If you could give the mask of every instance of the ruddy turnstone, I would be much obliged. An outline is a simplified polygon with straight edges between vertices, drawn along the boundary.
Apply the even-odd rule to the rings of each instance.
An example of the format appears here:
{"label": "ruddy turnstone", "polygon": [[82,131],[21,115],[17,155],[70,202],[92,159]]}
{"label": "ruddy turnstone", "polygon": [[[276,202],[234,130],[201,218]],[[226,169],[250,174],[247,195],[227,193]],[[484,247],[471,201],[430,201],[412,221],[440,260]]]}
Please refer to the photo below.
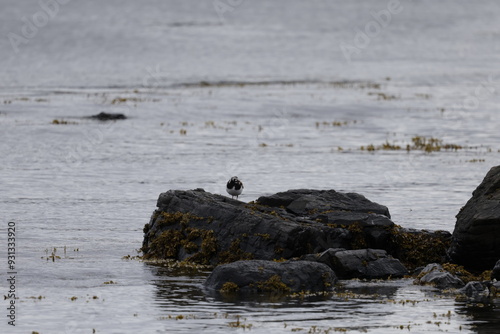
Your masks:
{"label": "ruddy turnstone", "polygon": [[238,197],[242,192],[244,187],[242,182],[239,180],[237,176],[233,176],[227,183],[226,187],[226,191],[234,198],[234,196]]}

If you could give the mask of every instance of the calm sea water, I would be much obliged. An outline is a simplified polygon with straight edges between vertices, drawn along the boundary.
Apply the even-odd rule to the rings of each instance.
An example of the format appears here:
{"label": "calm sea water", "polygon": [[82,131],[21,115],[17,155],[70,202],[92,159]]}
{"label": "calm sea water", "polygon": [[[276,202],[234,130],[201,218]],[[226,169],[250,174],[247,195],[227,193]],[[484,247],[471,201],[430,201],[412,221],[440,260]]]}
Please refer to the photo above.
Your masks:
{"label": "calm sea water", "polygon": [[[142,242],[142,229],[155,207],[157,196],[166,190],[200,188],[222,194],[228,177],[238,175],[246,185],[242,201],[293,188],[316,188],[358,192],[389,208],[395,223],[410,228],[453,230],[456,214],[491,167],[500,163],[499,107],[500,103],[500,3],[493,1],[317,1],[93,1],[26,1],[0,0],[0,155],[2,262],[2,295],[8,295],[7,222],[16,222],[16,327],[8,326],[8,298],[2,301],[1,333],[197,333],[201,331],[212,333],[324,333],[341,332],[398,333],[405,332],[496,333],[500,320],[495,305],[471,304],[403,280],[364,283],[348,282],[333,297],[271,300],[220,300],[206,295],[200,287],[208,272],[177,270],[122,258],[137,255]],[[417,135],[464,147],[429,153],[405,149]],[[104,123],[84,118],[102,111],[126,113],[126,121]],[[384,145],[401,146],[401,150],[366,150]]]}

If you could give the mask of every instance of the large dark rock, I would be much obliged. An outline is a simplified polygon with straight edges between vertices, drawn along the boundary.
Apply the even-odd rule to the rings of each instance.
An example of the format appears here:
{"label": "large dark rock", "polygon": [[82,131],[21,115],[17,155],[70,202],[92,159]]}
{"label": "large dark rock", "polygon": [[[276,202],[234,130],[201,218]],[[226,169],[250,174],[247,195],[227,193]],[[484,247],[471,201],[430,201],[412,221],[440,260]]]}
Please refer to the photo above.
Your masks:
{"label": "large dark rock", "polygon": [[293,190],[259,198],[256,202],[244,203],[227,197],[206,192],[202,189],[185,191],[173,190],[160,194],[157,204],[158,208],[153,214],[149,223],[144,228],[143,250],[145,259],[172,259],[197,263],[214,265],[249,259],[275,260],[297,258],[307,254],[321,253],[330,248],[357,249],[383,249],[406,264],[409,263],[411,268],[435,261],[440,262],[444,256],[449,245],[445,240],[450,235],[424,231],[410,231],[396,226],[390,219],[388,209],[384,206],[371,202],[361,195],[351,193],[345,194],[330,190]]}
{"label": "large dark rock", "polygon": [[458,214],[451,244],[448,253],[452,261],[462,265],[467,268],[475,270],[486,270],[492,268],[500,257],[500,217],[500,165],[490,169],[482,182],[473,193],[472,197],[461,210]]}
{"label": "large dark rock", "polygon": [[400,261],[391,257],[385,250],[366,249],[354,250],[330,249],[317,256],[317,261],[324,263],[331,267],[340,279],[363,278],[373,279],[393,277],[394,278],[402,277],[408,274],[407,269],[402,265]]}
{"label": "large dark rock", "polygon": [[285,293],[306,291],[310,292],[331,291],[336,283],[337,279],[334,272],[327,266],[321,263],[305,261],[288,261],[279,263],[274,261],[254,260],[248,260],[246,261],[239,261],[228,264],[217,266],[206,280],[204,285],[207,289],[223,293],[240,293],[244,294],[263,293]]}
{"label": "large dark rock", "polygon": [[[380,248],[387,246],[391,229],[395,224],[388,218],[387,208],[369,201],[361,195],[349,194],[343,196],[333,190],[329,191],[299,190],[273,195],[280,206],[271,206],[265,197],[258,199],[256,203],[244,203],[224,196],[212,194],[200,189],[185,191],[173,190],[160,194],[157,204],[158,208],[145,228],[143,247],[145,258],[170,258],[206,264],[226,263],[244,259],[288,259],[306,254],[321,252],[329,248],[341,247],[346,249],[359,248]],[[296,198],[295,203],[308,201],[307,209],[299,210],[296,205],[292,205],[292,209],[280,207],[284,201],[277,201],[280,196]],[[385,214],[372,212],[374,210]]]}

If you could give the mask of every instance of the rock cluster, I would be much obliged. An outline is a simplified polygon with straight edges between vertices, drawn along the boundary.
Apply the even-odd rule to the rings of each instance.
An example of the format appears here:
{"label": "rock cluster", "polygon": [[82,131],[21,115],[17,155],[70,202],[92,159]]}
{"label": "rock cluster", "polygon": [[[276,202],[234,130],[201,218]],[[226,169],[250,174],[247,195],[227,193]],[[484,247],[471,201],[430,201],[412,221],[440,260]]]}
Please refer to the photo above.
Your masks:
{"label": "rock cluster", "polygon": [[[258,292],[267,287],[282,288],[291,292],[303,289],[310,291],[329,290],[336,281],[336,273],[341,279],[401,277],[409,273],[404,265],[390,254],[397,254],[406,259],[425,257],[415,255],[414,243],[420,240],[427,240],[434,253],[438,249],[438,259],[444,255],[444,250],[436,246],[436,241],[445,244],[449,236],[431,232],[402,229],[391,221],[389,212],[386,207],[370,201],[361,195],[352,193],[340,193],[333,190],[293,190],[259,198],[256,202],[245,203],[222,196],[208,193],[201,189],[184,191],[174,189],[160,195],[157,204],[157,209],[144,229],[145,235],[142,249],[145,259],[170,259],[199,264],[218,266],[207,281],[206,288],[214,290],[249,292]],[[421,241],[419,248],[427,243]]]}
{"label": "rock cluster", "polygon": [[[387,253],[408,262],[412,267],[440,260],[445,256],[450,234],[402,229],[393,223],[386,207],[370,201],[360,194],[340,193],[333,190],[293,190],[259,198],[256,202],[244,203],[224,196],[212,194],[199,189],[185,191],[173,190],[160,194],[157,204],[158,209],[154,212],[150,221],[145,227],[143,250],[145,258],[170,258],[182,261],[214,265],[249,259],[274,260],[286,260],[310,254],[321,253],[330,248],[357,249],[384,249]],[[427,259],[428,254],[433,259]]]}
{"label": "rock cluster", "polygon": [[[267,292],[330,291],[339,279],[371,279],[403,277],[420,266],[420,273],[414,283],[432,285],[442,289],[461,289],[466,296],[482,297],[497,293],[500,286],[495,280],[500,280],[500,220],[500,166],[491,169],[479,187],[474,191],[473,196],[457,216],[457,221],[453,236],[448,232],[406,229],[392,223],[387,207],[373,202],[360,194],[323,190],[297,189],[261,197],[254,202],[246,203],[200,190],[173,190],[160,194],[157,205],[149,223],[144,226],[143,254],[145,260],[171,259],[188,263],[216,266],[204,285],[210,291],[245,294]],[[475,276],[465,269],[473,271],[492,269],[491,278],[484,275]]]}

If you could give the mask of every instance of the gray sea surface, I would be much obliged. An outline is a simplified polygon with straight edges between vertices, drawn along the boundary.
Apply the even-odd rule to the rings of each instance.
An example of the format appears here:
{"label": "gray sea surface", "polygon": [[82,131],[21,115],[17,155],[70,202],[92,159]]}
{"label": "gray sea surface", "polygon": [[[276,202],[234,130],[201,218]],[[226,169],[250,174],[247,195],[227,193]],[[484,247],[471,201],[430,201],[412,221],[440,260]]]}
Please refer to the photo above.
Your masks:
{"label": "gray sea surface", "polygon": [[[411,228],[453,231],[455,216],[490,168],[500,163],[500,2],[491,0],[311,1],[148,0],[66,1],[0,0],[0,233],[2,240],[0,333],[332,333],[336,332],[371,333],[496,333],[500,325],[499,300],[488,304],[475,303],[412,284],[412,279],[363,282],[346,280],[334,295],[280,298],[275,300],[224,300],[206,295],[201,284],[209,272],[147,264],[135,258],[142,244],[143,228],[155,208],[157,196],[168,189],[200,189],[225,195],[225,182],[235,174],[246,184],[240,199],[246,203],[264,195],[296,188],[332,189],[363,194],[372,201],[388,206],[394,223]],[[9,325],[9,275],[7,242],[9,222],[15,222],[16,327]],[[127,120],[102,122],[87,117],[101,112],[124,113]],[[427,151],[416,144],[431,143]]]}

